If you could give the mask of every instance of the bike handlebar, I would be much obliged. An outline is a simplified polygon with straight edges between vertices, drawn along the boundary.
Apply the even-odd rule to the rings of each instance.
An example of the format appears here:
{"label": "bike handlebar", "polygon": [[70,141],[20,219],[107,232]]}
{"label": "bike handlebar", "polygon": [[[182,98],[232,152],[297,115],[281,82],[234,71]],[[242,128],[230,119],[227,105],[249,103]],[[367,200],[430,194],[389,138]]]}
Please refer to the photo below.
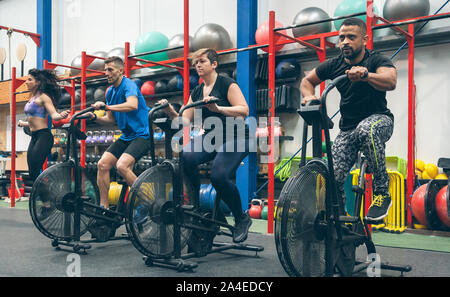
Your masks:
{"label": "bike handlebar", "polygon": [[155,106],[150,110],[149,115],[149,119],[152,120],[152,118],[155,112],[159,110],[163,109],[169,106],[169,102],[166,102],[166,103],[159,105],[160,104],[155,104]]}
{"label": "bike handlebar", "polygon": [[337,77],[328,84],[327,86],[324,90],[320,99],[321,104],[325,105],[326,103],[326,98],[328,94],[337,84],[343,80],[343,79],[348,78],[347,74],[344,74]]}
{"label": "bike handlebar", "polygon": [[[74,114],[70,120],[70,125],[73,125],[74,121],[78,119],[84,119],[81,116],[89,112],[93,112],[95,109],[95,108],[91,106]],[[106,109],[106,105],[105,105],[100,108],[101,110],[105,110]]]}
{"label": "bike handlebar", "polygon": [[210,104],[218,103],[220,101],[217,97],[216,99],[213,99],[208,102],[200,101],[194,102],[190,104],[188,104],[182,107],[179,112],[179,116],[181,117],[183,113],[186,109],[188,109],[199,106]]}

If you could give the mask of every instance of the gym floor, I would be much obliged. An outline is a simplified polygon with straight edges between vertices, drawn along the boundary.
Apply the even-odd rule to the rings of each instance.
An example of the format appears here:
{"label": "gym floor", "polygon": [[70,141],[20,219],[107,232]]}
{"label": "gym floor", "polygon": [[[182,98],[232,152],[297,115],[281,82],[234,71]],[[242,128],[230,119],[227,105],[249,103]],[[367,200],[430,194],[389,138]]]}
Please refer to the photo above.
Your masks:
{"label": "gym floor", "polygon": [[[211,254],[205,257],[191,260],[196,261],[198,265],[194,272],[177,272],[173,270],[159,267],[147,267],[144,263],[142,256],[129,241],[122,240],[103,243],[94,243],[86,255],[81,255],[80,267],[81,277],[287,277],[277,257],[273,235],[265,234],[267,221],[255,220],[246,243],[263,246],[265,250],[257,255],[253,252],[228,250],[224,252]],[[57,251],[51,245],[51,241],[39,232],[33,224],[26,206],[27,202],[19,202],[16,208],[12,209],[5,202],[0,201],[0,234],[2,250],[0,254],[0,277],[67,277],[67,269],[72,260],[68,257],[72,251]],[[412,271],[404,274],[408,277],[450,277],[450,237],[436,237],[403,233],[399,235],[383,235],[378,232],[374,234],[374,239],[381,261],[401,265],[412,265]],[[400,276],[399,272],[382,270],[381,276]],[[359,260],[363,252],[363,248],[359,248],[357,252]],[[117,235],[125,232],[125,227],[118,230]],[[366,270],[356,276],[367,276]],[[418,244],[426,241],[430,242],[428,246]],[[393,247],[387,247],[386,242],[391,242]],[[231,240],[227,238],[218,238],[226,242]],[[403,237],[403,241],[395,239]],[[407,248],[408,242],[412,248]],[[381,242],[382,246],[377,243]]]}

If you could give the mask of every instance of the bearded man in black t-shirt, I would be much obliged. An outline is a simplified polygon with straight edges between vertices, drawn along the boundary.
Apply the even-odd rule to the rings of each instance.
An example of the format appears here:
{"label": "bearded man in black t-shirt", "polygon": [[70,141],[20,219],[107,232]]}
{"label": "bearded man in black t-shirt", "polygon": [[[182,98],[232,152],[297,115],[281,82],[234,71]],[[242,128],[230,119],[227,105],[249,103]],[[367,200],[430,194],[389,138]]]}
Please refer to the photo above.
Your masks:
{"label": "bearded man in black t-shirt", "polygon": [[368,50],[366,46],[368,39],[366,24],[358,18],[349,18],[344,21],[339,30],[339,45],[342,53],[334,58],[327,60],[309,73],[301,82],[302,104],[314,99],[319,99],[315,95],[315,87],[323,81],[347,74],[348,79],[340,82],[336,86],[341,95],[340,107],[341,117],[339,125],[340,131],[333,144],[332,150],[337,188],[345,203],[344,183],[352,166],[356,162],[358,151],[362,151],[368,159],[369,166],[373,172],[373,178],[374,198],[367,215],[368,220],[379,221],[386,216],[392,203],[389,193],[389,179],[385,162],[385,144],[392,135],[394,123],[394,117],[387,107],[386,91],[395,90],[397,79],[397,71],[391,60],[376,52]]}

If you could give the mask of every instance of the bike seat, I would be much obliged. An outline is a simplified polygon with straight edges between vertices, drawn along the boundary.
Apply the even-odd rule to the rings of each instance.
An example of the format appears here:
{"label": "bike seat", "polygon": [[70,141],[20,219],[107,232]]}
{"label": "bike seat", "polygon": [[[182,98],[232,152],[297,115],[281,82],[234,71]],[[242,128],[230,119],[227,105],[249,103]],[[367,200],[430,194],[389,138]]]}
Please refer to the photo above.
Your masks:
{"label": "bike seat", "polygon": [[439,158],[438,163],[438,167],[442,168],[443,170],[446,174],[450,174],[450,158]]}

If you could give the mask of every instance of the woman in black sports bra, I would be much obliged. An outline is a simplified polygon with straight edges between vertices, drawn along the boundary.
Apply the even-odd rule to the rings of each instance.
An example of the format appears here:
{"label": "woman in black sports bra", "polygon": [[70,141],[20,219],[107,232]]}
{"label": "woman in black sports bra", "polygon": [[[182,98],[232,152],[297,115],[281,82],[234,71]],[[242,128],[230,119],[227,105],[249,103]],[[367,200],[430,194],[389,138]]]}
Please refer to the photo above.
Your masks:
{"label": "woman in black sports bra", "polygon": [[[248,154],[249,132],[244,120],[249,115],[249,109],[245,98],[236,82],[230,78],[218,75],[216,71],[218,64],[218,55],[214,49],[201,49],[192,54],[192,62],[199,76],[203,79],[203,83],[194,88],[189,99],[188,104],[201,100],[207,102],[215,98],[221,99],[218,103],[208,104],[200,108],[186,110],[183,114],[183,120],[195,123],[201,109],[202,133],[190,141],[183,149],[183,157],[185,174],[190,180],[196,189],[200,190],[200,179],[197,166],[212,160],[210,180],[217,193],[218,198],[222,199],[229,207],[235,219],[235,229],[233,236],[233,242],[241,242],[246,240],[249,228],[252,222],[248,212],[243,212],[240,194],[233,180],[236,171],[242,161]],[[172,120],[179,115],[170,104],[164,111]],[[159,100],[160,104],[166,103],[167,99]]]}
{"label": "woman in black sports bra", "polygon": [[53,120],[60,120],[65,118],[69,115],[69,111],[65,111],[58,113],[55,108],[58,99],[60,94],[60,89],[57,83],[57,78],[53,71],[45,70],[31,69],[25,83],[32,96],[32,97],[24,107],[24,111],[27,116],[27,121],[18,121],[18,127],[29,127],[32,138],[29,145],[27,153],[27,160],[30,178],[33,182],[39,176],[41,169],[46,158],[50,153],[53,145],[53,136],[48,126],[48,115]]}

